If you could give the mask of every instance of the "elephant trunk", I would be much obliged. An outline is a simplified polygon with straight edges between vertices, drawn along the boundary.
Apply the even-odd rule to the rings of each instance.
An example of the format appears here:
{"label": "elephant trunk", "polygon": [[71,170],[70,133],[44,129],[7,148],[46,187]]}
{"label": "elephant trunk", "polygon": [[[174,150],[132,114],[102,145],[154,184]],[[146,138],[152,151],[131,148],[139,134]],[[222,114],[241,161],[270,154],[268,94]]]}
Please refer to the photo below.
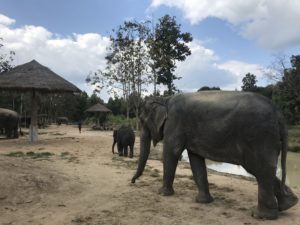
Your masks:
{"label": "elephant trunk", "polygon": [[112,152],[114,155],[114,147],[116,143],[116,140],[114,140],[112,147]]}
{"label": "elephant trunk", "polygon": [[141,139],[140,150],[140,154],[139,158],[138,167],[136,173],[133,177],[131,181],[131,183],[135,183],[135,180],[140,177],[143,173],[150,151],[151,139],[150,133],[147,128],[142,128],[141,133]]}
{"label": "elephant trunk", "polygon": [[281,190],[283,194],[285,191],[286,172],[286,161],[287,157],[288,141],[288,133],[287,128],[283,117],[280,113],[279,116],[279,123],[281,142],[281,165],[282,171],[281,186]]}

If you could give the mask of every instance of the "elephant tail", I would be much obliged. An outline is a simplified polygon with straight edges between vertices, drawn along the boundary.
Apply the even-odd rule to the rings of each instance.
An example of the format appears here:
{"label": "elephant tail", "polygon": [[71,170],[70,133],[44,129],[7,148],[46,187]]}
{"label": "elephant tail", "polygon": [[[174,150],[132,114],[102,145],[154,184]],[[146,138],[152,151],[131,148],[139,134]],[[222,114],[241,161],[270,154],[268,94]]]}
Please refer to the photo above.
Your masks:
{"label": "elephant tail", "polygon": [[286,178],[286,165],[288,146],[288,132],[284,117],[283,116],[282,114],[279,114],[279,126],[280,130],[281,148],[281,166],[282,172],[281,187],[281,191],[285,191],[284,190]]}

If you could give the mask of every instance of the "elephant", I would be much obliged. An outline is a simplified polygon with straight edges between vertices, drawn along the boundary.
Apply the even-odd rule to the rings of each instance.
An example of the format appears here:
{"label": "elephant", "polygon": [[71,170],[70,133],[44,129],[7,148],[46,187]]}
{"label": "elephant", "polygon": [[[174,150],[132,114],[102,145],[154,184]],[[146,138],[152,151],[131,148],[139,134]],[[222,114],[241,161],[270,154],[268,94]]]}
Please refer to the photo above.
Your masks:
{"label": "elephant", "polygon": [[114,147],[117,142],[117,145],[119,156],[128,156],[128,145],[130,149],[129,157],[132,158],[133,156],[133,152],[135,140],[135,134],[132,128],[130,127],[123,126],[118,129],[119,130],[114,130],[113,135],[114,141],[113,139],[112,152],[114,155]]}
{"label": "elephant", "polygon": [[19,120],[18,113],[12,110],[7,109],[3,108],[0,108],[0,129],[4,129],[4,131],[6,135],[7,138],[18,138],[18,126]]}
{"label": "elephant", "polygon": [[[286,184],[287,130],[284,118],[272,102],[262,95],[248,92],[228,91],[205,91],[194,93],[183,93],[170,97],[161,98],[157,97],[149,98],[145,101],[140,117],[141,128],[140,145],[140,154],[136,172],[131,181],[133,183],[142,175],[150,152],[151,139],[154,146],[163,139],[163,184],[158,193],[165,196],[174,195],[173,183],[178,160],[183,150],[187,150],[193,176],[198,189],[196,201],[200,203],[209,203],[213,201],[209,188],[205,159],[230,163],[243,166],[246,170],[256,178],[258,185],[258,205],[251,210],[253,218],[276,219],[281,211],[286,210],[297,204],[298,198]],[[280,152],[281,156],[282,177],[281,182],[276,176],[277,164]]]}

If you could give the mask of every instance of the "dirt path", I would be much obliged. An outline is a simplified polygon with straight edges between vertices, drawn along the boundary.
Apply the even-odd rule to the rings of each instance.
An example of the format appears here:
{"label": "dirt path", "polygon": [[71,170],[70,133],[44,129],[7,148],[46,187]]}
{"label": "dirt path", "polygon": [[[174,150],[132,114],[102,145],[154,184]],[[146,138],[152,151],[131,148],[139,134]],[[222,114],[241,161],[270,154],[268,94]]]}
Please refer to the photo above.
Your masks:
{"label": "dirt path", "polygon": [[[300,224],[300,205],[282,213],[277,221],[263,221],[253,219],[250,215],[250,209],[256,204],[257,186],[255,182],[232,176],[226,176],[213,172],[209,172],[209,179],[211,192],[215,199],[213,203],[206,205],[199,204],[194,201],[197,191],[191,176],[190,168],[186,163],[180,162],[177,171],[174,187],[176,194],[170,197],[163,197],[157,194],[162,178],[162,165],[160,161],[152,159],[148,161],[145,173],[135,184],[130,184],[130,180],[135,171],[137,159],[121,158],[111,153],[112,137],[112,132],[89,131],[84,129],[80,135],[75,126],[55,126],[42,130],[38,144],[30,145],[24,136],[18,140],[0,140],[0,224],[24,225],[22,224],[39,225],[49,224],[58,225],[64,224],[109,225],[138,225],[145,224],[149,225],[204,224],[274,224],[291,225]],[[139,139],[138,137],[135,148],[135,155],[138,155]],[[295,191],[300,197],[300,189]],[[154,153],[151,158],[157,158]],[[8,156],[3,154],[12,154]]]}

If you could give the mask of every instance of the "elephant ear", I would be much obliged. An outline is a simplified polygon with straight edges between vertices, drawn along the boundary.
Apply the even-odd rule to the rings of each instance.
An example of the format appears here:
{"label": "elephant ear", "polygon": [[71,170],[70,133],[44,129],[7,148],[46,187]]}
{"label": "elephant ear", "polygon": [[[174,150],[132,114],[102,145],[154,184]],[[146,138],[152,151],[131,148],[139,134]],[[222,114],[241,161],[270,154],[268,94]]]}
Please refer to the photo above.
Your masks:
{"label": "elephant ear", "polygon": [[153,140],[153,145],[155,146],[159,141],[163,139],[163,130],[165,122],[167,118],[167,105],[165,100],[163,99],[154,99],[150,104],[149,116],[146,121],[146,123],[150,131],[152,140]]}

